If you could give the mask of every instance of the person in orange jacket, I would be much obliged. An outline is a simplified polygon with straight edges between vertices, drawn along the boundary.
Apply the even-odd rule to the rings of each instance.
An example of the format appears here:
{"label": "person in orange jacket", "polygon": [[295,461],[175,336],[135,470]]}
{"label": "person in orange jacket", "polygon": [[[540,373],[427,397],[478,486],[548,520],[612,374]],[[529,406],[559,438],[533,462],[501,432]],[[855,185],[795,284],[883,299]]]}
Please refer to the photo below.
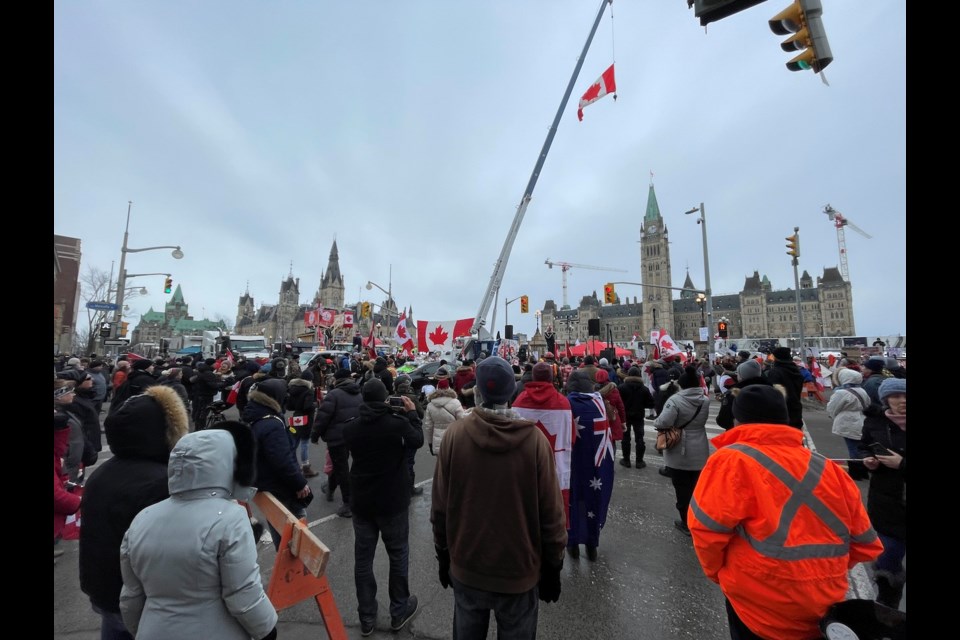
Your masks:
{"label": "person in orange jacket", "polygon": [[866,512],[858,486],[840,466],[804,448],[802,432],[789,426],[784,392],[775,386],[753,385],[740,389],[733,402],[735,427],[711,440],[719,451],[710,456],[698,482],[687,515],[696,553],[707,578],[719,584],[725,596],[731,640],[807,640],[820,637],[819,623],[831,605],[843,601],[848,588],[848,570],[856,564],[873,560],[884,550]]}

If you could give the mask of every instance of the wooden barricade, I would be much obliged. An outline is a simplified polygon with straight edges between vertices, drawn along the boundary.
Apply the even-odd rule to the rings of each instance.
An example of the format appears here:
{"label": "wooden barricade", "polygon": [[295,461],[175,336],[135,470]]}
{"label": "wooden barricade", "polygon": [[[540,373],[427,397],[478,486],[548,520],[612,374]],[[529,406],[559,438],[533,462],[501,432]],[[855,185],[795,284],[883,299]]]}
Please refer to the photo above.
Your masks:
{"label": "wooden barricade", "polygon": [[347,635],[325,573],[330,551],[308,528],[305,521],[299,520],[269,492],[258,492],[252,501],[274,528],[281,533],[281,543],[276,556],[270,581],[266,591],[271,602],[278,611],[292,606],[308,598],[315,598],[328,635],[331,640],[347,640]]}

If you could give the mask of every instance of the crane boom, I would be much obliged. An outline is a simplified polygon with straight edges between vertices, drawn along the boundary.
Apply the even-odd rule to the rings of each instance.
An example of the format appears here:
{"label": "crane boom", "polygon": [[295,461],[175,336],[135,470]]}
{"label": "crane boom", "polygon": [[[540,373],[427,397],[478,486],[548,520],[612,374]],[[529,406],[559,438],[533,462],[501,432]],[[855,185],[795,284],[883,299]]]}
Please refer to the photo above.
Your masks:
{"label": "crane boom", "polygon": [[844,280],[849,282],[847,255],[845,239],[844,227],[848,226],[852,229],[868,239],[873,237],[848,220],[842,213],[836,210],[829,204],[826,204],[823,211],[834,224],[837,230],[838,246],[840,258],[840,266],[841,276]]}
{"label": "crane boom", "polygon": [[573,72],[537,160],[498,258],[470,332],[479,334],[491,307],[495,303],[517,233],[530,200],[559,124],[591,43],[606,7],[613,0],[603,0]]}
{"label": "crane boom", "polygon": [[627,272],[627,270],[608,267],[604,267],[572,263],[561,261],[554,262],[547,258],[544,263],[551,269],[555,266],[559,266],[562,272],[563,308],[568,308],[567,289],[567,271],[571,268],[577,268],[616,272]]}

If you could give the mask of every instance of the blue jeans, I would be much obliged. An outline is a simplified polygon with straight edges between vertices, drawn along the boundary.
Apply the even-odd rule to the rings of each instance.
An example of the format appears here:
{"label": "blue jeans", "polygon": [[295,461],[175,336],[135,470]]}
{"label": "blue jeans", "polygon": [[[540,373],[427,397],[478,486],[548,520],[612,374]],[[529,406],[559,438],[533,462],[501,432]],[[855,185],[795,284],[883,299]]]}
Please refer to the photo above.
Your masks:
{"label": "blue jeans", "polygon": [[379,517],[368,519],[354,511],[352,521],[355,534],[354,556],[355,566],[354,573],[358,604],[358,613],[361,621],[372,622],[376,619],[378,607],[376,598],[377,584],[373,569],[373,564],[379,538],[382,537],[389,561],[389,575],[388,590],[390,601],[390,617],[399,617],[407,612],[409,595],[408,571],[409,551],[408,539],[409,535],[408,511],[405,509],[396,515]]}
{"label": "blue jeans", "polygon": [[127,629],[119,612],[111,612],[105,611],[92,604],[92,609],[101,616],[101,640],[134,640],[133,636]]}
{"label": "blue jeans", "polygon": [[310,442],[309,438],[305,439],[300,439],[298,444],[299,456],[299,460],[301,465],[305,465],[310,463],[309,452],[309,448]]}
{"label": "blue jeans", "polygon": [[521,594],[508,594],[491,592],[474,589],[461,583],[451,576],[455,600],[453,640],[486,640],[491,610],[493,611],[497,624],[497,640],[534,640],[537,635],[538,611],[539,601],[537,587]]}
{"label": "blue jeans", "polygon": [[878,533],[878,535],[883,545],[884,549],[880,556],[876,560],[876,569],[888,571],[895,575],[897,575],[904,571],[903,566],[903,562],[906,552],[906,544],[905,540]]}

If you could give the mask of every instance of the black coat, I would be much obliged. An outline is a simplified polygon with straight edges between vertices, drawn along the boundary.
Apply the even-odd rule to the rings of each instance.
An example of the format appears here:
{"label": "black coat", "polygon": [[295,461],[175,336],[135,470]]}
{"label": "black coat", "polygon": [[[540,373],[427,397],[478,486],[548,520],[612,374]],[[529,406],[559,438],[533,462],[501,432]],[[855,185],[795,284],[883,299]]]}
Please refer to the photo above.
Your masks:
{"label": "black coat", "polygon": [[873,457],[868,444],[878,443],[904,457],[898,469],[892,469],[881,464],[876,470],[870,471],[870,482],[867,500],[867,510],[873,526],[880,533],[906,541],[906,432],[886,417],[881,410],[872,407],[868,410],[863,426],[861,440],[857,452],[864,457]]}
{"label": "black coat", "polygon": [[293,378],[288,385],[288,395],[285,407],[292,412],[293,417],[304,416],[308,418],[306,425],[290,428],[296,430],[296,439],[301,440],[306,440],[310,437],[313,425],[316,408],[316,392],[311,381],[299,378]]}
{"label": "black coat", "polygon": [[787,390],[786,401],[789,421],[789,425],[801,429],[803,425],[802,412],[802,403],[803,377],[798,366],[791,360],[775,360],[773,364],[764,374],[765,378],[772,384],[780,384]]}
{"label": "black coat", "polygon": [[[737,392],[743,388],[755,384],[772,385],[764,376],[751,377],[738,382],[731,386],[729,390],[723,394],[719,411],[715,419],[718,426],[728,430],[735,426],[732,410],[733,401]],[[734,389],[739,390],[734,393]]]}
{"label": "black coat", "polygon": [[382,402],[362,403],[359,409],[359,418],[348,423],[344,429],[344,438],[350,450],[352,461],[350,472],[351,510],[365,518],[372,519],[378,516],[393,516],[407,509],[410,501],[410,478],[404,450],[416,450],[423,446],[424,439],[421,422],[416,411],[398,413]]}
{"label": "black coat", "polygon": [[[66,409],[81,419],[84,435],[89,445],[94,451],[98,452],[102,451],[101,425],[98,412],[93,399],[93,389],[80,391],[83,395],[77,394],[74,400]],[[86,462],[83,464],[92,464]]]}
{"label": "black coat", "polygon": [[256,401],[248,401],[242,415],[243,420],[251,425],[257,445],[256,485],[259,491],[268,491],[289,508],[299,502],[296,495],[307,483],[295,454],[295,442],[279,412]]}
{"label": "black coat", "polygon": [[627,422],[631,424],[643,424],[645,410],[654,408],[655,404],[653,396],[640,376],[626,376],[623,381],[618,387],[626,412]]}
{"label": "black coat", "polygon": [[359,385],[351,379],[347,378],[339,381],[332,390],[328,392],[321,403],[314,422],[314,426],[311,436],[312,442],[317,443],[321,438],[329,446],[339,446],[344,444],[343,428],[346,423],[359,417],[359,409],[362,402]]}
{"label": "black coat", "polygon": [[158,381],[149,373],[143,370],[133,369],[129,373],[125,381],[114,392],[114,396],[109,409],[109,414],[114,413],[123,403],[127,399],[132,396],[141,394],[146,388],[158,384]]}

